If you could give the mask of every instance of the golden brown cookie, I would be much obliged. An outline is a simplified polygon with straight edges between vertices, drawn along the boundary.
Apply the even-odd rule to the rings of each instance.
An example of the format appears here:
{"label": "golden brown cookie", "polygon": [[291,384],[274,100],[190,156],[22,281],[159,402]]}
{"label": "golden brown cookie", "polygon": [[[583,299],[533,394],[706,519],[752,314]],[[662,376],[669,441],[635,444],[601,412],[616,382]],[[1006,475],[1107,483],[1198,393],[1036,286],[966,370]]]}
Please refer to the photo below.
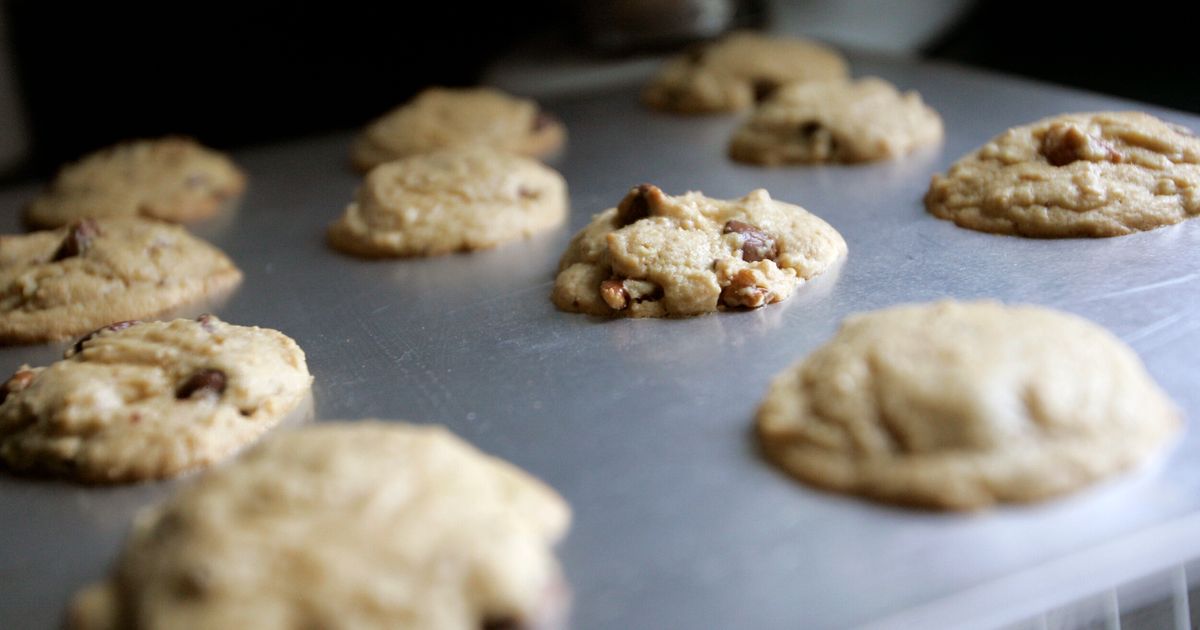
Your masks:
{"label": "golden brown cookie", "polygon": [[1105,112],[1061,115],[1007,130],[953,165],[945,175],[934,175],[924,202],[929,212],[963,227],[988,232],[1035,237],[1104,237],[1124,235],[1177,223],[1200,214],[1200,139],[1187,129],[1139,112]]}
{"label": "golden brown cookie", "polygon": [[192,236],[179,226],[139,218],[113,218],[100,220],[84,219],[60,229],[21,235],[0,236],[0,343],[24,343],[50,340],[79,335],[114,321],[148,318],[184,304],[232,290],[241,280],[242,274],[220,250]]}
{"label": "golden brown cookie", "polygon": [[661,317],[696,315],[724,308],[753,308],[787,299],[796,287],[822,273],[846,255],[846,245],[840,234],[827,223],[798,206],[772,200],[766,190],[756,190],[737,200],[715,200],[694,191],[677,197],[668,196],[655,186],[644,184],[631,190],[618,206],[594,216],[593,221],[573,238],[560,262],[552,299],[561,310],[606,316]]}
{"label": "golden brown cookie", "polygon": [[564,615],[566,590],[551,548],[566,532],[571,514],[567,505],[552,489],[507,462],[483,454],[442,428],[365,421],[352,423],[326,423],[280,433],[226,467],[215,470],[185,488],[164,505],[141,515],[109,578],[81,592],[73,601],[67,626],[76,630],[199,628],[253,628],[260,630],[319,628],[454,630],[555,627]]}
{"label": "golden brown cookie", "polygon": [[245,187],[245,176],[227,156],[202,146],[189,138],[167,137],[159,139],[127,141],[88,155],[77,162],[64,166],[45,191],[26,208],[26,221],[36,227],[58,227],[82,218],[143,217],[176,222],[194,221],[214,215],[241,195]]}
{"label": "golden brown cookie", "polygon": [[895,307],[849,317],[832,340],[775,378],[757,415],[758,434],[767,457],[798,478],[815,486],[890,502],[946,509],[978,509],[997,503],[1036,501],[1068,493],[1137,465],[1153,455],[1180,427],[1179,411],[1146,372],[1135,353],[1104,329],[1079,317],[1034,306],[1007,306],[992,302],[945,302]]}
{"label": "golden brown cookie", "polygon": [[560,149],[565,142],[566,130],[562,122],[530,100],[515,97],[491,88],[435,88],[427,89],[408,102],[370,123],[357,138],[352,149],[352,160],[356,168],[365,171],[383,163],[412,155],[450,147],[481,145],[503,152],[532,157],[544,157]]}

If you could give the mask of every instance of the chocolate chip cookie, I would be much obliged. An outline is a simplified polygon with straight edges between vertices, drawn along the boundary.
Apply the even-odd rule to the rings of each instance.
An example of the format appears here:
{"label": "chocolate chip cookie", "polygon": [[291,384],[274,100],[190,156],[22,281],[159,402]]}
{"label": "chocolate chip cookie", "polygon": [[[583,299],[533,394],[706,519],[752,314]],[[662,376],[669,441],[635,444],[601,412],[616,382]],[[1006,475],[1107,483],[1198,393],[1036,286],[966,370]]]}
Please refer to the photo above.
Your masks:
{"label": "chocolate chip cookie", "polygon": [[129,141],[98,151],[62,168],[46,190],[26,207],[26,221],[36,227],[59,227],[81,218],[133,217],[138,216],[176,222],[194,221],[212,216],[235,201],[245,189],[245,176],[227,156],[202,146],[189,138],[167,137],[166,138]]}
{"label": "chocolate chip cookie", "polygon": [[730,157],[739,161],[769,166],[796,163],[851,163],[898,158],[920,147],[940,142],[944,134],[940,116],[923,102],[918,94],[912,91],[902,94],[890,83],[876,78],[865,78],[852,82],[815,82],[786,85],[778,90],[755,110],[751,117],[734,133],[729,149]]}
{"label": "chocolate chip cookie", "polygon": [[798,206],[772,200],[766,190],[756,190],[737,200],[713,200],[696,191],[672,198],[653,185],[646,184],[633,188],[617,206],[600,213],[573,238],[560,262],[552,299],[561,310],[607,316],[652,317],[690,316],[727,308],[755,308],[786,299],[798,285],[821,274],[846,255],[846,244],[840,234],[827,223]]}
{"label": "chocolate chip cookie", "polygon": [[849,317],[833,339],[775,379],[757,415],[758,435],[768,457],[790,473],[815,486],[890,502],[946,509],[976,509],[1003,502],[1029,502],[1065,494],[1139,464],[1156,452],[1180,428],[1179,412],[1128,347],[1101,327],[1075,316],[1034,306],[1007,306],[992,302],[942,302],[897,307]]}
{"label": "chocolate chip cookie", "polygon": [[442,148],[470,145],[482,145],[499,151],[530,157],[544,157],[560,149],[566,139],[566,129],[562,122],[530,100],[515,97],[491,88],[446,88],[434,87],[422,92],[409,102],[391,111],[368,125],[355,141],[352,151],[352,162],[359,170],[366,171],[385,162]]}
{"label": "chocolate chip cookie", "polygon": [[220,250],[194,237],[180,227],[144,218],[81,219],[63,228],[22,235],[0,236],[0,343],[24,343],[50,340],[79,335],[113,321],[145,318],[197,300],[231,291],[241,280],[242,274]]}
{"label": "chocolate chip cookie", "polygon": [[764,100],[783,84],[799,82],[834,80],[846,77],[848,72],[847,62],[835,51],[808,40],[768,36],[747,32],[737,32],[711,44],[694,47],[685,53],[669,59],[656,77],[643,91],[642,100],[649,107],[663,111],[688,114],[720,113],[742,110]]}
{"label": "chocolate chip cookie", "polygon": [[275,330],[230,325],[209,314],[194,320],[181,319],[168,322],[117,322],[88,334],[67,351],[64,359],[45,367],[22,366],[0,389],[0,464],[21,473],[63,477],[88,483],[117,483],[162,478],[222,461],[278,423],[307,393],[311,380],[302,350],[290,338]]}
{"label": "chocolate chip cookie", "polygon": [[937,217],[954,221],[957,225],[981,231],[1035,237],[1106,237],[1124,235],[1169,225],[1200,215],[1200,141],[1191,130],[1139,112],[1105,112],[1061,115],[1007,130],[953,165],[945,175],[934,175],[925,199],[926,209]]}
{"label": "chocolate chip cookie", "polygon": [[484,147],[462,147],[421,154],[380,165],[369,173],[343,216],[329,227],[328,236],[331,246],[348,253],[370,257],[425,256],[489,248],[551,229],[564,221],[568,204],[565,181],[557,172],[535,161]]}
{"label": "chocolate chip cookie", "polygon": [[83,630],[136,628],[255,628],[260,630],[310,628],[471,630],[558,627],[565,619],[566,587],[551,548],[569,528],[570,508],[552,489],[509,463],[483,454],[442,428],[365,421],[324,423],[275,435],[232,464],[209,473],[138,519],[110,577],[75,596],[66,627]]}

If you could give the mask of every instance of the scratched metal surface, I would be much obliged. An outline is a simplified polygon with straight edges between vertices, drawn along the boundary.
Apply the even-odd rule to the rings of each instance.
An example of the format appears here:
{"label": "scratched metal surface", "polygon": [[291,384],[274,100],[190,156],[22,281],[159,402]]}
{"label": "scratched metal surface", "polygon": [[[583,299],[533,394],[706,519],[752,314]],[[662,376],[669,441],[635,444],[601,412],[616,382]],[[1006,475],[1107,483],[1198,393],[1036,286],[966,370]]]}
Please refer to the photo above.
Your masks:
{"label": "scratched metal surface", "polygon": [[[1155,469],[1060,501],[969,516],[933,514],[886,507],[809,490],[776,472],[757,457],[749,433],[752,412],[771,376],[824,341],[847,313],[911,301],[987,297],[1049,305],[1097,320],[1134,346],[1155,376],[1192,418],[1200,415],[1198,306],[1200,221],[1117,239],[1040,241],[978,234],[925,215],[920,201],[930,175],[1007,126],[1064,111],[1128,107],[1111,99],[954,68],[901,61],[857,59],[854,68],[921,91],[947,120],[947,143],[897,163],[854,167],[759,169],[731,164],[722,150],[737,117],[674,118],[639,109],[632,90],[551,101],[571,130],[570,147],[556,163],[569,181],[573,209],[568,228],[494,251],[424,260],[369,262],[341,256],[323,246],[322,231],[350,198],[357,182],[345,163],[349,136],[335,136],[240,152],[235,156],[250,174],[250,192],[235,217],[196,227],[230,254],[246,271],[246,283],[216,313],[231,322],[277,327],[294,337],[309,354],[317,419],[384,417],[443,423],[489,452],[509,459],[552,483],[575,507],[575,526],[559,551],[575,595],[573,625],[580,628],[682,627],[841,627],[868,624],[944,627],[1004,621],[1003,611],[1052,598],[1078,578],[1122,578],[1123,562],[1064,577],[1064,566],[1090,566],[1097,554],[1165,527],[1174,534],[1153,536],[1167,557],[1196,538],[1194,528],[1167,527],[1200,513],[1200,442],[1189,431]],[[761,186],[824,217],[845,235],[851,254],[839,274],[816,281],[781,306],[677,321],[602,321],[555,311],[548,300],[556,260],[571,232],[643,180],[675,193],[697,188],[715,197],[734,197]],[[105,489],[0,477],[0,628],[51,628],[72,591],[105,572],[137,508],[158,502],[182,481]],[[0,349],[0,369],[49,362],[62,350],[62,344]],[[16,211],[34,189],[0,190],[0,212],[6,231],[17,230]],[[1169,119],[1200,129],[1195,117],[1156,111]]]}

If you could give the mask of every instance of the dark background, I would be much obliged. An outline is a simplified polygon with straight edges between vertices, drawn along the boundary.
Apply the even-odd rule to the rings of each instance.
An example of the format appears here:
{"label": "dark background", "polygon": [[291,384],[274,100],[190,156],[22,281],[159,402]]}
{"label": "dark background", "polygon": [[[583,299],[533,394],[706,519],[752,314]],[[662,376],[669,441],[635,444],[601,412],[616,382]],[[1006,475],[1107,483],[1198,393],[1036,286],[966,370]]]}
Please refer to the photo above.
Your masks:
{"label": "dark background", "polygon": [[[532,38],[551,34],[592,56],[609,57],[646,52],[641,45],[601,49],[587,37],[595,19],[620,1],[581,3],[549,1],[392,3],[345,0],[306,7],[284,2],[131,3],[4,0],[2,4],[17,82],[25,102],[32,147],[28,162],[0,178],[9,181],[47,174],[64,161],[124,138],[182,132],[222,149],[359,126],[430,84],[463,85],[474,83],[487,63]],[[925,48],[924,54],[1200,113],[1193,26],[1174,4],[1144,3],[1105,10],[1101,4],[1017,1],[977,3],[955,26]],[[762,2],[745,2],[737,19],[741,25],[768,24],[772,16]],[[658,44],[679,45],[687,38],[675,36]]]}

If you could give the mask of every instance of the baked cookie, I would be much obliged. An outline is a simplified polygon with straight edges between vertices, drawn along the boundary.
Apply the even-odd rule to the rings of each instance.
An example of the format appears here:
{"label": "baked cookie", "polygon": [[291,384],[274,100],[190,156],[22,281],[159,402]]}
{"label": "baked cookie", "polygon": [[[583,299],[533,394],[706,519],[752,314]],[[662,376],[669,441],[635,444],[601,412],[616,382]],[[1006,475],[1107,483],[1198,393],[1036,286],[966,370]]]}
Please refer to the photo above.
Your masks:
{"label": "baked cookie", "polygon": [[672,198],[653,185],[645,184],[633,188],[617,206],[594,216],[590,224],[574,236],[560,262],[552,299],[561,310],[607,316],[659,317],[695,315],[730,307],[754,308],[786,299],[798,285],[820,274],[846,255],[847,248],[842,236],[827,223],[798,206],[772,200],[766,190],[758,189],[740,199],[727,201],[707,198],[696,191]]}
{"label": "baked cookie", "polygon": [[245,188],[245,177],[226,155],[203,147],[189,138],[167,137],[162,139],[128,141],[96,152],[62,168],[46,190],[26,207],[26,221],[36,227],[59,227],[81,218],[131,217],[139,216],[176,222],[198,220],[212,216],[238,198]]}
{"label": "baked cookie", "polygon": [[380,164],[401,158],[442,148],[469,145],[482,145],[499,151],[533,157],[544,157],[560,149],[565,141],[566,129],[562,122],[530,100],[515,97],[491,88],[435,88],[427,89],[405,104],[391,111],[368,125],[355,141],[352,151],[352,161],[359,170],[366,171]]}
{"label": "baked cookie", "polygon": [[0,463],[13,471],[63,477],[90,483],[129,482],[166,477],[221,461],[278,423],[307,394],[311,380],[303,353],[293,340],[275,330],[229,325],[210,314],[194,320],[181,319],[168,322],[117,322],[85,336],[65,353],[65,358],[45,368],[21,367],[0,389]]}
{"label": "baked cookie", "polygon": [[37,342],[79,335],[111,322],[153,316],[180,305],[231,290],[241,281],[242,274],[220,250],[194,237],[180,227],[135,217],[97,220],[83,219],[63,228],[22,235],[0,236],[0,343]]}
{"label": "baked cookie", "polygon": [[505,461],[483,454],[442,428],[365,421],[352,423],[324,423],[275,435],[228,466],[212,471],[159,507],[141,514],[109,578],[78,593],[71,606],[67,626],[77,630],[137,628],[256,628],[261,630],[315,628],[466,630],[553,627],[566,606],[566,588],[551,549],[569,527],[570,509],[552,489]]}
{"label": "baked cookie", "polygon": [[789,163],[860,162],[898,158],[922,146],[940,142],[943,136],[941,117],[923,102],[915,90],[902,94],[891,84],[878,78],[865,78],[854,82],[813,82],[783,86],[763,103],[733,136],[729,149],[730,157],[739,161],[770,166]]}
{"label": "baked cookie", "polygon": [[456,251],[488,248],[552,228],[564,221],[568,204],[564,179],[555,171],[535,161],[484,147],[461,147],[417,155],[376,167],[370,172],[343,216],[329,227],[328,238],[332,246],[348,253],[371,257],[436,255]]}
{"label": "baked cookie", "polygon": [[762,100],[786,83],[843,79],[848,73],[848,64],[836,51],[807,40],[767,36],[746,32],[737,32],[714,43],[695,48],[668,60],[656,78],[643,90],[642,99],[647,106],[663,111],[688,114],[730,112],[745,109]]}
{"label": "baked cookie", "polygon": [[1104,329],[1079,317],[1034,306],[1007,306],[992,302],[944,303],[901,306],[849,317],[832,340],[775,378],[757,415],[758,434],[767,456],[790,473],[815,486],[890,502],[946,509],[977,509],[1001,502],[1030,502],[1066,493],[1136,465],[1158,450],[1180,426],[1178,411],[1128,347]]}
{"label": "baked cookie", "polygon": [[1176,223],[1200,213],[1200,140],[1188,129],[1139,112],[1110,112],[1060,115],[1006,131],[954,164],[945,175],[934,175],[924,203],[930,213],[974,230],[1032,237],[1106,237],[1123,235]]}

